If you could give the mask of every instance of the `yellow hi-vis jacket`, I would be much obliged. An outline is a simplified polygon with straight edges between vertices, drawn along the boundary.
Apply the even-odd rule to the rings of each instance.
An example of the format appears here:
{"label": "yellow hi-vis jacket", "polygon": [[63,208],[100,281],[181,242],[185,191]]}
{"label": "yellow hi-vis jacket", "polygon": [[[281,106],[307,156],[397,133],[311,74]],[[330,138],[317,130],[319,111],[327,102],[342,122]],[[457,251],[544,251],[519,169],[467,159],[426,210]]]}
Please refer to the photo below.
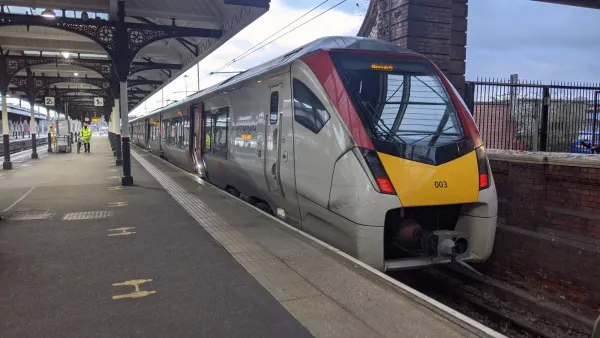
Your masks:
{"label": "yellow hi-vis jacket", "polygon": [[210,149],[211,142],[211,138],[209,134],[206,134],[205,139],[205,149]]}
{"label": "yellow hi-vis jacket", "polygon": [[84,143],[90,143],[91,137],[91,128],[87,127],[89,128],[82,128],[80,132],[80,134],[81,138]]}

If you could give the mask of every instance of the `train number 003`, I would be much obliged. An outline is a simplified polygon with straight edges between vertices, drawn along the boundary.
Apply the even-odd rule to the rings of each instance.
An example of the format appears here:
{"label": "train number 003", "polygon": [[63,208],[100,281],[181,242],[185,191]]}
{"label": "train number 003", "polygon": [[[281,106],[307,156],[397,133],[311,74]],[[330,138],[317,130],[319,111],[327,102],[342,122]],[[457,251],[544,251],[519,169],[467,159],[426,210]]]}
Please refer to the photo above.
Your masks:
{"label": "train number 003", "polygon": [[434,184],[435,188],[441,189],[442,188],[447,188],[448,186],[447,181],[435,181]]}

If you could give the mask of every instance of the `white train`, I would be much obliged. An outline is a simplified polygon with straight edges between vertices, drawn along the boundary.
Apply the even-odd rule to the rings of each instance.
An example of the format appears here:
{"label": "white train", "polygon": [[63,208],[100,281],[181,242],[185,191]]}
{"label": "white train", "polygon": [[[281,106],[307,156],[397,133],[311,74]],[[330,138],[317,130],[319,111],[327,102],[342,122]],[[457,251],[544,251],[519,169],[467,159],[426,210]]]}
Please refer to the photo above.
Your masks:
{"label": "white train", "polygon": [[236,195],[243,195],[281,219],[380,270],[392,270],[453,261],[482,262],[490,256],[494,242],[497,219],[497,194],[484,147],[471,115],[457,92],[436,66],[424,56],[387,42],[360,37],[325,37],[307,44],[271,61],[243,72],[174,104],[131,122],[132,142]]}

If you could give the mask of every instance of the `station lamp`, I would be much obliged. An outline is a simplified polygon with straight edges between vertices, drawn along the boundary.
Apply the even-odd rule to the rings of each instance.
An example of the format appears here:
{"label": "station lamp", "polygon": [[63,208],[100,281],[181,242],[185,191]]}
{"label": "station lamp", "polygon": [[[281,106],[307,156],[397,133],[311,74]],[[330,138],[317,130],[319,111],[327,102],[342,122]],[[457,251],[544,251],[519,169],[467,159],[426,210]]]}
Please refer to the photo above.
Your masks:
{"label": "station lamp", "polygon": [[45,9],[41,14],[41,16],[48,18],[55,18],[56,16],[52,9]]}

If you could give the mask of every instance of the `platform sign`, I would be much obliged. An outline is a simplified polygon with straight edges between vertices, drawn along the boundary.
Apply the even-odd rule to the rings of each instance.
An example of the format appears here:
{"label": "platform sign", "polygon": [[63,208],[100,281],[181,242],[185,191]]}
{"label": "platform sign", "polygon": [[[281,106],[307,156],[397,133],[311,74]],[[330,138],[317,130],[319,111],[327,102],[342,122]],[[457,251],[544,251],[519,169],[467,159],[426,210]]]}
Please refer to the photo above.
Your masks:
{"label": "platform sign", "polygon": [[104,104],[103,97],[95,97],[94,100],[94,106],[104,106]]}
{"label": "platform sign", "polygon": [[69,124],[68,120],[60,120],[58,121],[57,122],[57,135],[64,136],[64,135],[68,135],[69,131]]}
{"label": "platform sign", "polygon": [[100,122],[101,120],[101,118],[99,117],[92,117],[91,122]]}
{"label": "platform sign", "polygon": [[45,97],[44,102],[45,102],[45,106],[55,106],[55,98],[53,97]]}

